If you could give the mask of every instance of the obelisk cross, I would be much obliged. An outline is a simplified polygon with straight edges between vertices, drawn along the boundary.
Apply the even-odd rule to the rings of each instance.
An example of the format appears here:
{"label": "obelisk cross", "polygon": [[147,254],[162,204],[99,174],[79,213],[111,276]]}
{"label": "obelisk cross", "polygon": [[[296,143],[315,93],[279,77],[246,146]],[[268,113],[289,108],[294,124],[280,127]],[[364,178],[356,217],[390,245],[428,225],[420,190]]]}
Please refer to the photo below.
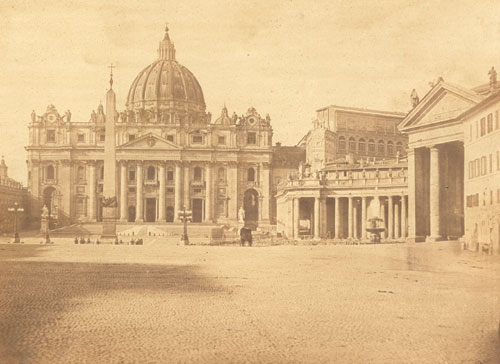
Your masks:
{"label": "obelisk cross", "polygon": [[113,68],[117,67],[112,65],[114,64],[111,63],[110,66],[107,67],[110,68],[110,88],[112,88],[113,82]]}

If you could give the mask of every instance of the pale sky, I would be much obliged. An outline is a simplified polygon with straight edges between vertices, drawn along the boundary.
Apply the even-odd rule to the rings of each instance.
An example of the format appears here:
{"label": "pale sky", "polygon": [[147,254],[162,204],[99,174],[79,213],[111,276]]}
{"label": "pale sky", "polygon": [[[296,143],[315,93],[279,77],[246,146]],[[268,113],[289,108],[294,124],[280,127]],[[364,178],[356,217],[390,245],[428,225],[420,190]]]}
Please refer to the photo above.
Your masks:
{"label": "pale sky", "polygon": [[25,150],[31,109],[42,115],[48,104],[54,104],[62,115],[67,108],[72,111],[74,121],[87,121],[92,110],[103,100],[108,85],[109,63],[115,64],[114,89],[117,94],[118,110],[123,110],[128,89],[137,74],[156,59],[158,43],[163,38],[165,22],[169,24],[171,38],[175,43],[177,60],[193,72],[203,89],[208,110],[216,119],[225,101],[230,113],[244,114],[251,105],[262,115],[270,113],[275,140],[292,146],[309,130],[316,109],[332,104],[408,112],[410,91],[415,87],[422,98],[429,89],[428,83],[442,76],[447,81],[471,87],[488,82],[488,70],[493,65],[500,69],[500,1],[420,0],[354,0],[346,1],[324,0],[262,0],[256,1],[212,0],[150,0],[146,1],[82,0],[49,1],[2,0],[0,4],[0,101],[0,153],[6,156],[10,176],[24,182],[27,175]]}

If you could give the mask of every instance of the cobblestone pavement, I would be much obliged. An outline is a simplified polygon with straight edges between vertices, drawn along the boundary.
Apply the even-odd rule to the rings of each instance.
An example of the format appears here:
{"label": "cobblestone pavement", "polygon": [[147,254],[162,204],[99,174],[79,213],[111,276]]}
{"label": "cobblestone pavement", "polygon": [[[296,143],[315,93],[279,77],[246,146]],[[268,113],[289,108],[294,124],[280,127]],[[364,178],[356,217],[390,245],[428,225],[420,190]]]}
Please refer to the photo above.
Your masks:
{"label": "cobblestone pavement", "polygon": [[160,242],[147,246],[75,245],[58,242],[52,246],[0,244],[0,363],[364,363],[500,363],[500,345],[497,332],[500,313],[500,258],[459,251],[456,243],[362,246],[279,246],[261,248],[180,246],[162,246]]}

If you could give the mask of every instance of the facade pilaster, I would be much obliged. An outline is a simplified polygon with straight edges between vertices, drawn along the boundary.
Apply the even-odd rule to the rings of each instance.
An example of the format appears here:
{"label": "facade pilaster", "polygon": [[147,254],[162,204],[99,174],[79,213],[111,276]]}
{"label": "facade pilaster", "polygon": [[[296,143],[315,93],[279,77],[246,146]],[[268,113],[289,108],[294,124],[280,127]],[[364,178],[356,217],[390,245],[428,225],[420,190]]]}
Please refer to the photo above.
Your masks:
{"label": "facade pilaster", "polygon": [[183,207],[187,210],[191,209],[190,208],[190,167],[188,162],[185,162],[183,167],[184,171],[184,187],[183,196],[184,198],[183,203]]}
{"label": "facade pilaster", "polygon": [[395,238],[394,237],[394,205],[393,196],[389,195],[388,198],[388,235],[387,235],[389,239]]}
{"label": "facade pilaster", "polygon": [[341,237],[340,230],[340,217],[341,219],[340,212],[340,197],[335,197],[335,205],[334,220],[335,238],[338,239]]}
{"label": "facade pilaster", "polygon": [[142,161],[137,163],[136,170],[136,222],[143,222],[143,170]]}
{"label": "facade pilaster", "polygon": [[182,198],[181,200],[182,194],[182,166],[180,162],[175,163],[175,186],[174,195],[175,193],[174,202],[174,221],[177,222],[179,221],[179,212],[182,208],[181,204]]}
{"label": "facade pilaster", "polygon": [[367,197],[363,196],[361,200],[361,237],[362,239],[366,239],[367,237],[366,227],[367,213]]}
{"label": "facade pilaster", "polygon": [[294,198],[293,201],[293,233],[294,231],[293,235],[294,239],[299,239],[299,205],[300,199],[298,198]]}
{"label": "facade pilaster", "polygon": [[400,237],[400,213],[399,204],[397,201],[394,205],[394,237],[397,239],[401,238]]}
{"label": "facade pilaster", "polygon": [[429,241],[435,241],[440,240],[440,171],[440,164],[439,166],[440,151],[437,146],[430,147],[430,184],[429,188],[430,196],[430,236]]}
{"label": "facade pilaster", "polygon": [[348,198],[348,215],[347,219],[348,227],[348,238],[353,238],[353,199],[350,195]]}
{"label": "facade pilaster", "polygon": [[320,237],[320,201],[319,197],[316,197],[314,200],[314,238],[319,239]]}
{"label": "facade pilaster", "polygon": [[415,166],[415,149],[409,149],[407,154],[408,162],[408,221],[407,225],[408,233],[408,241],[415,242],[417,238],[416,233],[416,178],[417,178]]}
{"label": "facade pilaster", "polygon": [[166,168],[164,163],[159,164],[159,199],[158,218],[157,218],[159,222],[165,222],[166,220],[165,216],[166,212]]}
{"label": "facade pilaster", "polygon": [[89,165],[89,199],[88,210],[89,208],[88,214],[90,221],[96,221],[96,169],[95,162],[91,162]]}
{"label": "facade pilaster", "polygon": [[406,196],[403,194],[401,197],[401,234],[403,238],[406,238],[407,236],[407,229],[406,202]]}
{"label": "facade pilaster", "polygon": [[205,222],[213,222],[213,188],[212,173],[213,167],[211,162],[206,164],[205,171],[205,180],[206,184],[205,193],[206,193],[205,200]]}
{"label": "facade pilaster", "polygon": [[127,166],[126,162],[122,161],[120,165],[120,221],[122,222],[126,222],[127,220]]}

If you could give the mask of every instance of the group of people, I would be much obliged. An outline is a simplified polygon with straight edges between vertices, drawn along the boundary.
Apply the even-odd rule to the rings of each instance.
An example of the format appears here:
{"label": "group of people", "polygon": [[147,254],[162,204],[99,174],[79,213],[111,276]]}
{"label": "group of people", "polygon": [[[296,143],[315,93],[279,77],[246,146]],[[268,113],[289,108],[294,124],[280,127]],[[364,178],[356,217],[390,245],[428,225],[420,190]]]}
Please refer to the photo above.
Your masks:
{"label": "group of people", "polygon": [[[114,245],[143,245],[143,240],[142,238],[136,239],[132,238],[129,242],[123,242],[120,238],[120,241],[117,237],[114,242]],[[94,242],[92,242],[89,236],[86,240],[84,237],[77,238],[79,237],[75,237],[74,240],[74,244],[94,244]],[[101,244],[100,240],[96,238],[95,244]]]}
{"label": "group of people", "polygon": [[[86,241],[85,238],[81,237],[78,240],[78,237],[75,237],[74,242],[74,244],[93,244],[89,236]],[[100,242],[98,238],[95,243],[96,244],[100,244]]]}

